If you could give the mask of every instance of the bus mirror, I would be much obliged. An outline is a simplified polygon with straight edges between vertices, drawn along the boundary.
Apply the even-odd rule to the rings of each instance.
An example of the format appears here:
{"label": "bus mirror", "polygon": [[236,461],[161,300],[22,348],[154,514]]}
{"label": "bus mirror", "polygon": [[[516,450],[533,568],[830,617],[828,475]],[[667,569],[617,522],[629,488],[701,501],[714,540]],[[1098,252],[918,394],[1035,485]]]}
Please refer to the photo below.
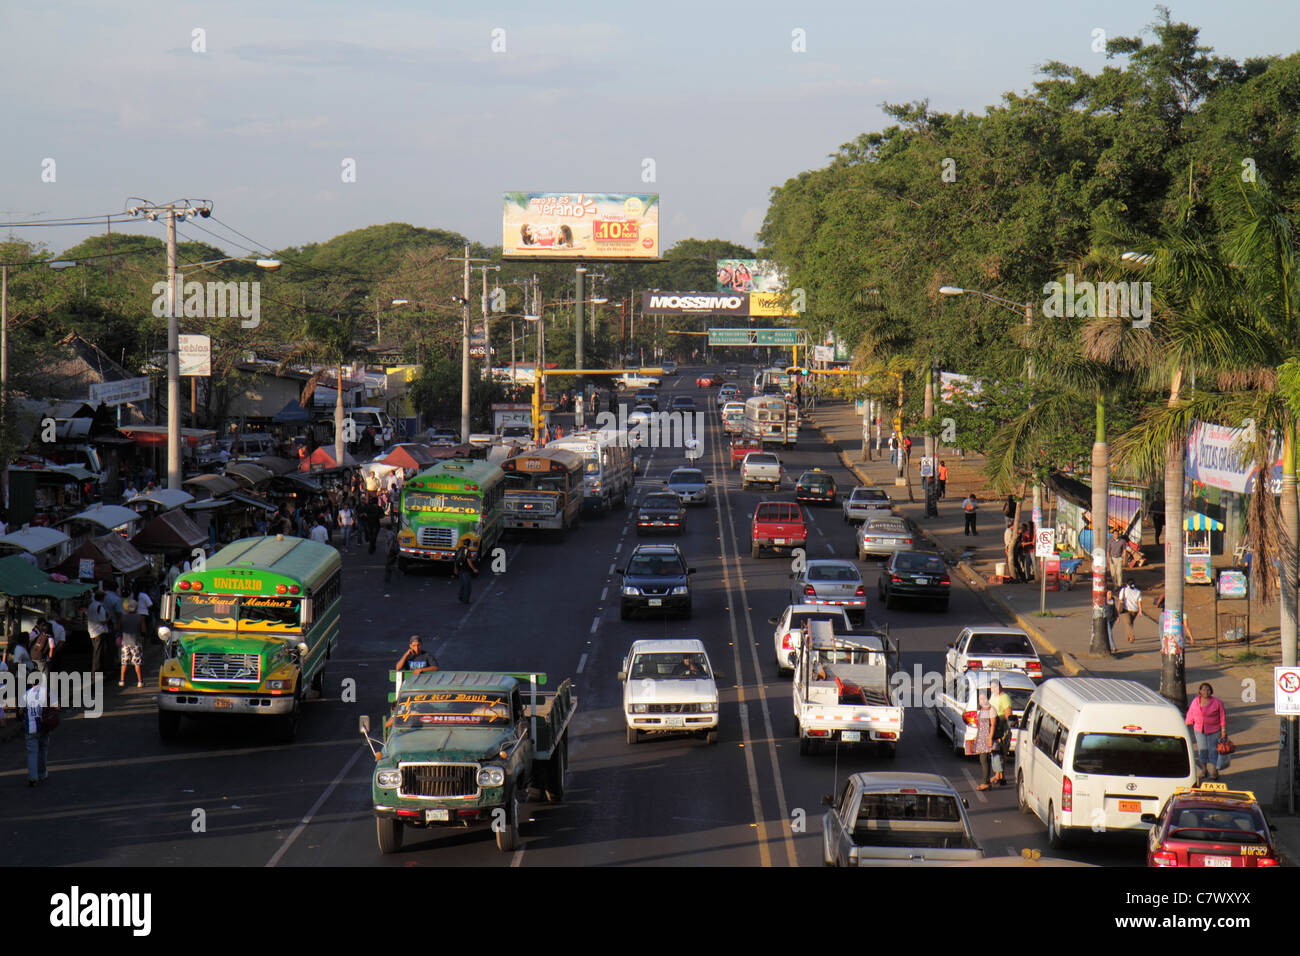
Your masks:
{"label": "bus mirror", "polygon": [[160,620],[166,621],[170,621],[174,619],[175,609],[175,596],[171,593],[163,593],[161,601]]}
{"label": "bus mirror", "polygon": [[304,598],[301,603],[301,607],[302,621],[304,625],[308,625],[314,622],[314,606],[312,598]]}
{"label": "bus mirror", "polygon": [[359,725],[360,733],[364,735],[368,735],[370,728],[370,721],[368,715],[361,715],[359,719]]}

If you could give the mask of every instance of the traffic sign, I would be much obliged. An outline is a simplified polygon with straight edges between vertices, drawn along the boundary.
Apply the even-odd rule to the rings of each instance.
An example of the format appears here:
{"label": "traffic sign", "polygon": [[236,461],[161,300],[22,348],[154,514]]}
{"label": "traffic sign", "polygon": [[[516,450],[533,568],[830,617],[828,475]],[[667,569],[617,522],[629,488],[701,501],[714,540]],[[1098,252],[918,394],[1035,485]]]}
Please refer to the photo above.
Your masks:
{"label": "traffic sign", "polygon": [[932,477],[934,473],[934,463],[932,458],[928,457],[922,457],[920,461],[920,476],[924,478]]}
{"label": "traffic sign", "polygon": [[1035,556],[1041,558],[1050,558],[1054,556],[1055,552],[1055,529],[1049,528],[1044,528],[1037,531],[1035,538]]}
{"label": "traffic sign", "polygon": [[1300,667],[1274,666],[1275,684],[1274,698],[1275,704],[1275,715],[1300,715]]}
{"label": "traffic sign", "polygon": [[708,329],[708,345],[737,346],[792,346],[799,345],[801,332],[799,329]]}

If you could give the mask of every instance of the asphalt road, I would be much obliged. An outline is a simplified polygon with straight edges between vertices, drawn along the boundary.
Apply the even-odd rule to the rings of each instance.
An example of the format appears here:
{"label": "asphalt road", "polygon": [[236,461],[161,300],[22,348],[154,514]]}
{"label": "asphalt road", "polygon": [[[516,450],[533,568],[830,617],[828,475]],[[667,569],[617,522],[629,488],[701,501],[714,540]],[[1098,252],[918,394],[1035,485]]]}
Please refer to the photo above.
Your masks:
{"label": "asphalt road", "polygon": [[[0,785],[10,793],[1,824],[9,864],[97,866],[359,866],[821,865],[821,800],[846,773],[871,769],[930,771],[948,776],[967,796],[977,837],[990,856],[1015,855],[1030,847],[1050,856],[1041,824],[1017,811],[1013,787],[976,792],[977,760],[955,756],[925,709],[909,708],[895,759],[853,751],[801,757],[791,729],[790,680],[777,676],[769,621],[788,603],[789,558],[749,558],[749,523],[756,503],[771,493],[742,491],[717,425],[712,394],[695,388],[696,369],[684,369],[664,384],[666,394],[692,394],[706,411],[705,470],[713,479],[709,506],[693,508],[679,543],[694,568],[694,617],[689,620],[619,619],[617,567],[638,541],[631,507],[585,521],[564,540],[509,539],[504,573],[479,577],[471,606],[458,605],[450,578],[421,571],[384,584],[381,556],[356,547],[345,557],[344,638],[327,674],[324,697],[308,701],[297,742],[286,746],[269,745],[257,720],[188,722],[180,743],[159,742],[152,689],[110,689],[102,718],[67,720],[52,739],[50,780],[40,788],[27,789],[21,741],[9,743]],[[369,786],[372,760],[357,731],[358,716],[367,712],[377,726],[386,707],[386,675],[413,633],[421,633],[446,669],[537,670],[574,679],[579,706],[572,730],[566,803],[528,805],[521,850],[501,855],[488,831],[407,830],[403,851],[385,858],[376,847]],[[617,671],[632,640],[651,637],[699,637],[722,675],[721,740],[652,739],[632,747],[625,743]],[[877,565],[863,564],[873,619],[888,622],[901,647],[903,669],[941,670],[943,649],[963,625],[997,620],[956,576],[950,611],[886,610],[873,598]],[[797,447],[783,452],[787,498],[800,471],[819,465],[846,490],[855,482],[817,433],[804,429]],[[852,537],[837,508],[812,511],[808,557],[853,557]],[[1111,836],[1057,855],[1103,865],[1141,865],[1142,841]],[[683,461],[681,449],[645,449],[637,499]]]}

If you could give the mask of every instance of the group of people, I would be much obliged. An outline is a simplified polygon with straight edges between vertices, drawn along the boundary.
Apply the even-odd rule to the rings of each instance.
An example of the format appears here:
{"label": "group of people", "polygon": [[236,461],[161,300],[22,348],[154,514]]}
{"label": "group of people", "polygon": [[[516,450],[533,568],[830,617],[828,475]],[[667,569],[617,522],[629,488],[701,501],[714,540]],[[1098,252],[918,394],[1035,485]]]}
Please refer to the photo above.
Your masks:
{"label": "group of people", "polygon": [[1013,711],[1010,696],[1005,693],[1000,682],[995,679],[990,681],[988,689],[978,692],[976,718],[976,735],[973,741],[967,741],[968,753],[979,755],[982,779],[976,789],[984,791],[995,785],[1002,786],[1006,784],[1004,761],[1008,758],[1010,751]]}
{"label": "group of people", "polygon": [[1034,581],[1034,532],[1029,522],[1022,522],[1017,529],[1013,516],[1007,520],[1004,532],[1004,550],[1007,561],[1008,577],[1013,577],[1016,582]]}

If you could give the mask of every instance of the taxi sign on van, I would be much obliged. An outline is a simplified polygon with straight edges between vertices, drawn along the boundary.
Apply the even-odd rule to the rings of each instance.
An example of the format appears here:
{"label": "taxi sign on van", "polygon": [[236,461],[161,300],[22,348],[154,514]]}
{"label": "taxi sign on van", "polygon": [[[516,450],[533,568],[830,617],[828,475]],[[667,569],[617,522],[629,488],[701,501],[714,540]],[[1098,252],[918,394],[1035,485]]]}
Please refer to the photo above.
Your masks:
{"label": "taxi sign on van", "polygon": [[1139,732],[1143,730],[1142,726],[1129,724],[1130,725],[1124,725],[1122,729],[1129,732]]}

